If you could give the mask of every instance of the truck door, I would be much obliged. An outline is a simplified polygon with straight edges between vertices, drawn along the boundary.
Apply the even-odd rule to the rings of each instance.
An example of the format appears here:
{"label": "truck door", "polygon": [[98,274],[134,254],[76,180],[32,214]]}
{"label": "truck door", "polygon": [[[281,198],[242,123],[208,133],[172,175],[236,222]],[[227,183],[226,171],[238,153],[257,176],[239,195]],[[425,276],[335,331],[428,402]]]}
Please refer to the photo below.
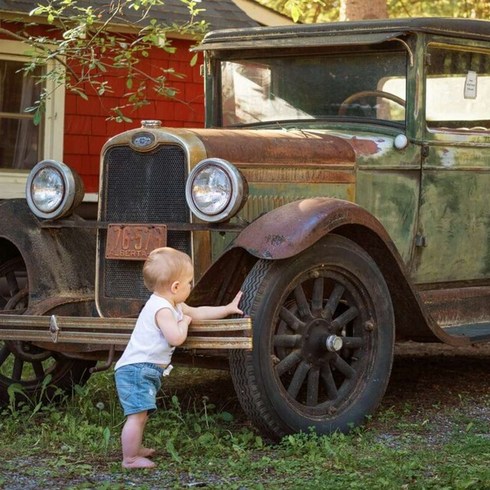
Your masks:
{"label": "truck door", "polygon": [[426,61],[426,74],[425,95],[426,117],[425,144],[423,150],[420,209],[413,275],[416,282],[429,284],[440,283],[452,283],[472,280],[477,282],[490,277],[490,203],[489,199],[490,181],[490,50],[488,45],[472,41],[471,45],[451,45],[433,41],[428,46]]}

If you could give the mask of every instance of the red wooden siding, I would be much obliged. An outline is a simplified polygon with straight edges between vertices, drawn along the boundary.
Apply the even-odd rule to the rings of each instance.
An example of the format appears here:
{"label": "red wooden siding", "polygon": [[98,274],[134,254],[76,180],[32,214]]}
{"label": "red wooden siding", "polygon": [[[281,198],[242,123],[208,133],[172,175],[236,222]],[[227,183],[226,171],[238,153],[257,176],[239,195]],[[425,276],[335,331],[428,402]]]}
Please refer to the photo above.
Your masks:
{"label": "red wooden siding", "polygon": [[110,108],[125,103],[120,97],[127,91],[124,80],[115,73],[103,77],[107,79],[115,92],[102,96],[90,95],[88,101],[67,92],[65,102],[64,161],[80,174],[85,184],[86,192],[95,192],[98,188],[100,150],[107,139],[127,129],[138,127],[142,119],[159,119],[165,127],[202,127],[204,120],[204,97],[203,82],[200,71],[201,60],[193,67],[189,66],[193,53],[189,53],[190,41],[174,40],[172,44],[178,51],[171,55],[161,50],[153,50],[148,58],[141,63],[140,68],[154,75],[160,74],[159,67],[174,68],[176,72],[185,75],[181,80],[169,75],[169,85],[180,90],[175,99],[166,99],[148,91],[149,104],[134,112],[125,112],[134,121],[130,123],[118,123],[107,119],[111,113]]}

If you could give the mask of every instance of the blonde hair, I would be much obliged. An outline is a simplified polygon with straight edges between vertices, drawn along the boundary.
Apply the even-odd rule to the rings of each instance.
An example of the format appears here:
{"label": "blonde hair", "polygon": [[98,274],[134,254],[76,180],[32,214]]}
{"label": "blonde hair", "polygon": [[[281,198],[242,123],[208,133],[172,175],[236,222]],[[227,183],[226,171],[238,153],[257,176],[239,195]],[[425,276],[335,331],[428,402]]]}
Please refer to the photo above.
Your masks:
{"label": "blonde hair", "polygon": [[178,280],[188,271],[192,271],[192,262],[190,257],[186,254],[180,251],[170,247],[162,247],[153,250],[147,258],[143,267],[143,273],[144,283],[148,290],[154,292],[157,288],[162,289],[170,287],[172,283]]}

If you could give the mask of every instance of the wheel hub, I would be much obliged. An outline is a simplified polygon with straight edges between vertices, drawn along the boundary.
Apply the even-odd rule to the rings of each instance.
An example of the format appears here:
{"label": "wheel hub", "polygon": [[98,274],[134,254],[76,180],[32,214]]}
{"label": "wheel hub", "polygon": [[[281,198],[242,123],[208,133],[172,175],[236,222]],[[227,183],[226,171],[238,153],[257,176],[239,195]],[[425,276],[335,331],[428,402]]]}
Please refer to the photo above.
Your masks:
{"label": "wheel hub", "polygon": [[316,318],[305,326],[303,338],[302,355],[306,359],[312,364],[316,365],[321,364],[334,353],[338,352],[343,346],[343,339],[335,334],[335,329],[331,321],[323,318]]}
{"label": "wheel hub", "polygon": [[342,349],[343,345],[343,338],[336,335],[329,335],[325,340],[325,344],[328,351],[331,352],[336,352]]}

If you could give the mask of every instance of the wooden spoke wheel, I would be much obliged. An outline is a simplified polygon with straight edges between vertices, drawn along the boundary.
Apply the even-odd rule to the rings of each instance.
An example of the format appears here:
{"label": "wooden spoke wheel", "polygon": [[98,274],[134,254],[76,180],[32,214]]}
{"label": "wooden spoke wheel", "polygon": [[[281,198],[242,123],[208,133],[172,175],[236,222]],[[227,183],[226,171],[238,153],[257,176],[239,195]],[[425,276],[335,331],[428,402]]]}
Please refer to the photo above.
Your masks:
{"label": "wooden spoke wheel", "polygon": [[357,244],[340,236],[330,235],[299,255],[285,260],[272,261],[258,260],[244,283],[244,310],[253,317],[253,352],[233,351],[230,358],[231,371],[238,396],[246,413],[265,434],[276,440],[286,434],[313,429],[321,435],[339,430],[344,432],[361,423],[375,410],[383,396],[389,379],[393,357],[394,331],[394,316],[389,292],[383,276],[372,258]]}
{"label": "wooden spoke wheel", "polygon": [[[69,392],[75,384],[83,384],[88,378],[90,374],[88,369],[94,365],[94,361],[84,361],[69,359],[58,353],[52,352],[38,347],[29,342],[19,341],[2,341],[0,329],[0,404],[8,404],[10,396],[9,388],[17,401],[32,399],[37,400],[40,396],[51,398],[60,392]],[[22,315],[27,309],[28,305],[29,291],[25,265],[21,257],[15,257],[0,263],[0,308]]]}

